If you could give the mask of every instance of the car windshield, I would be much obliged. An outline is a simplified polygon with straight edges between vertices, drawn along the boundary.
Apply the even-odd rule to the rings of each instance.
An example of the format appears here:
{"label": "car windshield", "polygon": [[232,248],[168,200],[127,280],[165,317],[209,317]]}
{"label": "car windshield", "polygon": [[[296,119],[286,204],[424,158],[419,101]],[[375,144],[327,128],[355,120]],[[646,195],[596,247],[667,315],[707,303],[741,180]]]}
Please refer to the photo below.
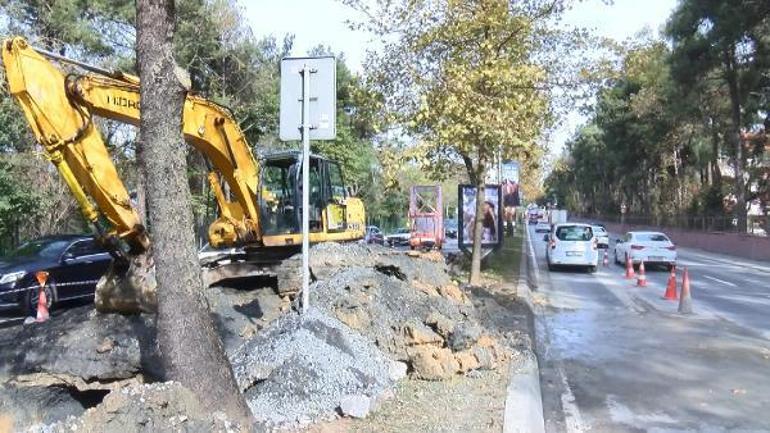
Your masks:
{"label": "car windshield", "polygon": [[592,226],[592,230],[598,234],[605,234],[606,232],[606,231],[603,227],[599,226]]}
{"label": "car windshield", "polygon": [[561,226],[556,229],[555,235],[558,239],[562,241],[587,241],[591,240],[593,236],[593,232],[591,227],[583,226]]}
{"label": "car windshield", "polygon": [[643,233],[641,234],[636,234],[635,239],[642,242],[671,242],[665,235],[658,233]]}
{"label": "car windshield", "polygon": [[23,244],[6,256],[10,258],[27,257],[36,257],[55,258],[62,254],[70,243],[70,241],[64,240],[41,239],[27,242]]}

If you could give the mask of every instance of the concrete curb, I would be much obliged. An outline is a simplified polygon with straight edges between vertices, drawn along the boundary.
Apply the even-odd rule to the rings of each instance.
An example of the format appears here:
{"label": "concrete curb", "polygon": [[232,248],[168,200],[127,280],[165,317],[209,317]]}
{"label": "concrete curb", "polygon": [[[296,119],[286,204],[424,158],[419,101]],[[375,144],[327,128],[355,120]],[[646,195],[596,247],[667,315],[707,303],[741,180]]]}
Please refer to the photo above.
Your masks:
{"label": "concrete curb", "polygon": [[[538,361],[534,352],[530,349],[523,353],[522,357],[512,362],[510,368],[510,376],[505,403],[503,433],[544,433],[544,420]],[[525,301],[530,310],[530,325],[532,342],[534,346],[534,316],[535,312],[530,287],[534,276],[535,288],[538,283],[537,266],[531,266],[529,256],[531,252],[526,234],[522,242],[522,253],[517,291],[519,296]],[[524,226],[525,234],[529,231]]]}

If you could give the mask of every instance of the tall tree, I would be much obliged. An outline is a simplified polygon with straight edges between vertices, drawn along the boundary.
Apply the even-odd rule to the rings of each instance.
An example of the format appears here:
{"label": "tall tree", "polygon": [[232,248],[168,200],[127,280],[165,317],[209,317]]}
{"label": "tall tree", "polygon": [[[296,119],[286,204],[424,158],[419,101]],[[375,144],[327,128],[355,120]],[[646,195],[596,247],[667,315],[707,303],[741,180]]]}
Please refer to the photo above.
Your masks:
{"label": "tall tree", "polygon": [[735,208],[739,231],[746,232],[746,202],[747,182],[745,176],[746,153],[740,131],[764,120],[757,118],[757,108],[768,108],[756,106],[757,99],[753,97],[761,88],[762,82],[767,80],[763,77],[762,69],[767,69],[770,64],[770,39],[766,34],[770,12],[770,1],[745,0],[726,2],[718,0],[681,0],[668,23],[667,31],[673,41],[674,49],[672,60],[674,75],[682,84],[691,86],[706,79],[717,78],[726,86],[730,104],[730,115],[729,119],[730,133],[726,135],[733,151]]}
{"label": "tall tree", "polygon": [[384,120],[393,122],[400,133],[409,132],[417,143],[404,154],[430,160],[434,175],[441,177],[446,168],[453,167],[459,162],[465,165],[469,179],[477,187],[478,199],[476,205],[470,280],[473,285],[479,282],[480,275],[485,173],[500,152],[504,158],[528,160],[542,155],[539,151],[541,134],[549,123],[550,105],[549,80],[555,80],[557,68],[550,68],[556,48],[569,38],[549,26],[569,1],[541,1],[513,2],[506,0],[380,1],[344,0],[371,19],[362,25],[382,37],[383,48],[367,60],[367,84],[381,97]]}
{"label": "tall tree", "polygon": [[153,242],[158,296],[158,315],[157,319],[159,347],[167,377],[178,381],[193,391],[205,407],[220,409],[238,421],[249,423],[251,414],[243,396],[238,389],[231,367],[225,356],[222,344],[214,328],[203,293],[203,284],[194,244],[193,223],[190,192],[186,177],[187,163],[185,155],[185,145],[180,128],[184,99],[190,86],[189,77],[176,65],[173,54],[173,41],[175,17],[174,0],[137,0],[137,61],[141,81],[140,94],[142,113],[140,126],[141,168],[146,179],[151,237]]}

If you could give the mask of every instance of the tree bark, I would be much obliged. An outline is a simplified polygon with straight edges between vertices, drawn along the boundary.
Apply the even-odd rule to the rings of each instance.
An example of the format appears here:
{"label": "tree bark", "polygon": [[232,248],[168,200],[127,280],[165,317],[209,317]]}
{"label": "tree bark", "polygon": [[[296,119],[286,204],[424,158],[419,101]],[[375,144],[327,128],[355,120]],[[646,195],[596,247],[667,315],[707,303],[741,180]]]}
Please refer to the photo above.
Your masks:
{"label": "tree bark", "polygon": [[223,411],[234,420],[250,425],[251,413],[237,385],[230,365],[225,355],[221,341],[215,331],[203,293],[203,283],[194,244],[193,224],[190,189],[186,178],[187,167],[185,147],[180,127],[184,100],[187,92],[172,53],[175,13],[174,0],[137,0],[137,60],[141,80],[140,97],[142,112],[140,127],[140,166],[146,181],[147,203],[156,270],[158,305],[157,327],[160,352],[167,379],[177,380],[191,390],[206,408]]}
{"label": "tree bark", "polygon": [[483,218],[485,195],[485,183],[484,172],[485,166],[480,160],[476,166],[474,179],[476,188],[476,198],[475,219],[473,229],[473,241],[469,282],[472,285],[480,285],[482,250]]}
{"label": "tree bark", "polygon": [[736,200],[735,210],[738,222],[738,231],[745,234],[747,230],[747,222],[745,192],[743,152],[740,131],[742,124],[741,104],[742,104],[734,56],[734,49],[724,51],[725,75],[728,86],[731,104],[732,126],[731,137],[735,151],[735,160],[734,167],[735,175],[734,184]]}

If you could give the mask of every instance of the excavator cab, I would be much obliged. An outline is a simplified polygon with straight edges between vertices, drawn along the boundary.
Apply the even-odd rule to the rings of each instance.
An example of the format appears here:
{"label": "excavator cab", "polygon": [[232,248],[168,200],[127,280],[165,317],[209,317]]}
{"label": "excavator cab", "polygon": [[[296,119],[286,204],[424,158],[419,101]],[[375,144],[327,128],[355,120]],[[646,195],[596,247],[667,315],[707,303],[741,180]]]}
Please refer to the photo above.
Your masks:
{"label": "excavator cab", "polygon": [[[302,154],[296,150],[266,155],[260,162],[260,214],[263,233],[263,243],[267,246],[285,246],[298,248],[301,244]],[[316,155],[310,155],[310,190],[309,194],[310,208],[309,217],[311,242],[354,240],[351,234],[364,229],[363,206],[358,199],[350,197],[346,188],[339,164]]]}

